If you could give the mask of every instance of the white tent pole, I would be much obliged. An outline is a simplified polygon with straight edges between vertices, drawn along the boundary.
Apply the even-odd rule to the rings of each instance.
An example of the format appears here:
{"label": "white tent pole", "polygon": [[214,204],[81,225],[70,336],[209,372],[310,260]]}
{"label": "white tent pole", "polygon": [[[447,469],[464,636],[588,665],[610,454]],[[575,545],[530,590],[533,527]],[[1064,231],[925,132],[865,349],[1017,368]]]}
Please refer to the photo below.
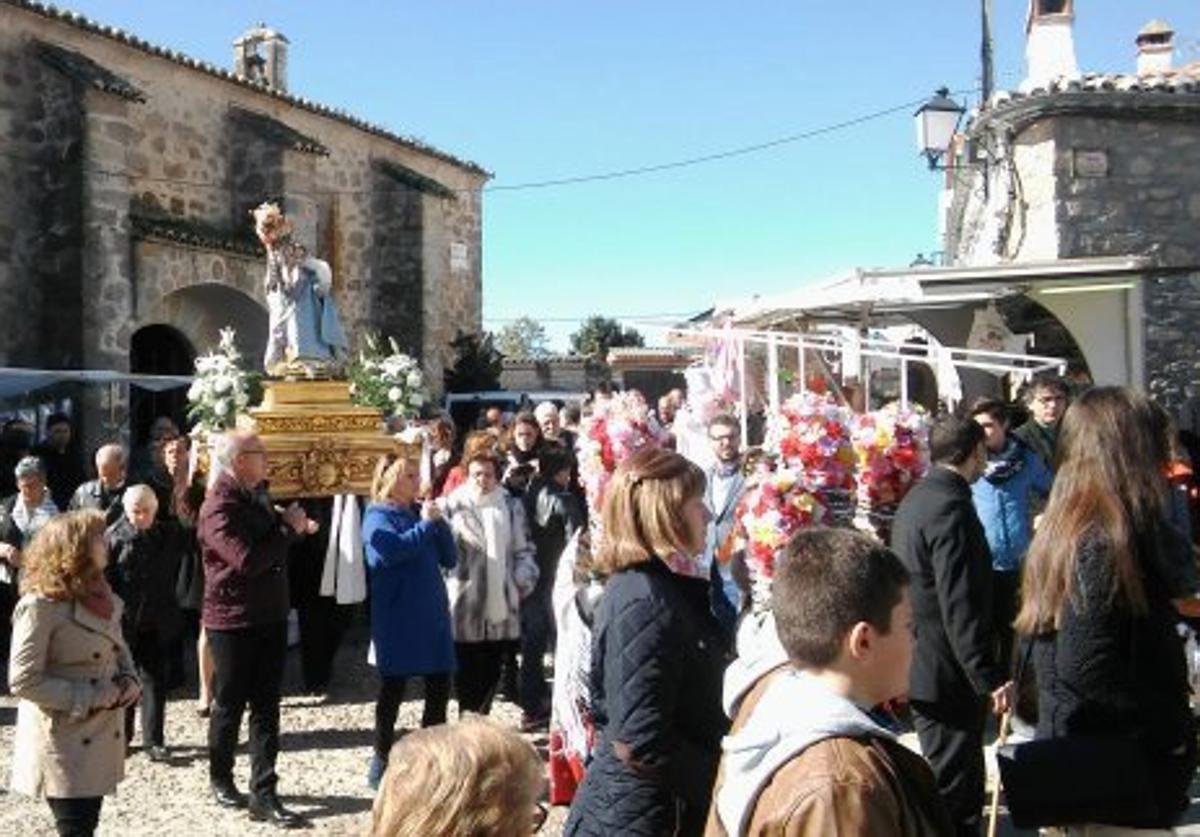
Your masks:
{"label": "white tent pole", "polygon": [[907,358],[901,356],[900,363],[900,400],[901,408],[906,410],[909,406],[908,376],[907,375]]}
{"label": "white tent pole", "polygon": [[737,341],[740,390],[740,407],[741,441],[743,449],[748,446],[748,384],[746,374],[746,340],[739,337]]}
{"label": "white tent pole", "polygon": [[780,396],[777,334],[771,333],[768,342],[768,387],[770,411],[772,415],[778,413],[780,406]]}

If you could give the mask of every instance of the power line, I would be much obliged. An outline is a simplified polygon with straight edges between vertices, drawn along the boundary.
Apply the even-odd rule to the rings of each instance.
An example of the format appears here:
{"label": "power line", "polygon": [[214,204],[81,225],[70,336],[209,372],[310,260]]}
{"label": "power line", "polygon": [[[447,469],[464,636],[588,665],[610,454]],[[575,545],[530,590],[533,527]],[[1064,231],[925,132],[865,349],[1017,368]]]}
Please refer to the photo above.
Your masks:
{"label": "power line", "polygon": [[[767,141],[684,159],[617,170],[566,177],[487,186],[482,189],[464,189],[450,190],[461,194],[525,191],[627,178],[692,167],[753,154],[837,132],[914,108],[925,101],[923,97],[828,125]],[[142,183],[159,183],[201,189],[228,191],[233,187],[227,182],[205,181],[141,174],[125,171],[89,168],[86,173],[91,176],[122,177]],[[401,189],[296,189],[294,193],[314,196],[327,195],[364,196],[399,193]],[[39,158],[0,150],[0,156],[40,163]],[[973,88],[953,91],[954,96],[975,92]]]}

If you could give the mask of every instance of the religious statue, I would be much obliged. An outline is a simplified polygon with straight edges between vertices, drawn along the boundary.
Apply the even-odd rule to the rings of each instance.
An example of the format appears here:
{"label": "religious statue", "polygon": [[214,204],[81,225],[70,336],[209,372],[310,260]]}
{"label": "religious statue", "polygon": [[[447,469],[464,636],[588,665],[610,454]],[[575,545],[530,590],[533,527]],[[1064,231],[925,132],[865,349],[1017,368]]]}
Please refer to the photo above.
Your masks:
{"label": "religious statue", "polygon": [[269,318],[268,338],[263,367],[268,375],[279,377],[328,377],[336,372],[349,347],[332,293],[332,272],[328,263],[310,256],[305,247],[293,238],[291,224],[277,204],[264,203],[252,211],[257,235],[267,250],[266,292]]}

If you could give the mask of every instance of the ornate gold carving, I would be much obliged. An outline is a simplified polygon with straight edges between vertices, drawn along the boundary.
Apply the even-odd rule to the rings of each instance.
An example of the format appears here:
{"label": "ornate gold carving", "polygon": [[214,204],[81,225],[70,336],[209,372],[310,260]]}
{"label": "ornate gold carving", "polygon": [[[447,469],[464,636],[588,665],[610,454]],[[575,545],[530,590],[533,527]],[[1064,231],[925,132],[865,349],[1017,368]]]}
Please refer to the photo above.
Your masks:
{"label": "ornate gold carving", "polygon": [[340,414],[336,413],[326,414],[315,413],[311,414],[273,415],[260,413],[252,416],[253,425],[260,434],[283,434],[306,433],[332,434],[347,433],[382,433],[383,423],[378,414]]}
{"label": "ornate gold carving", "polygon": [[395,451],[394,439],[385,433],[383,417],[379,411],[352,405],[347,381],[267,381],[263,404],[238,417],[238,426],[259,433],[268,452],[268,478],[272,496],[278,498],[331,496],[337,494],[369,494],[375,465],[381,455]]}

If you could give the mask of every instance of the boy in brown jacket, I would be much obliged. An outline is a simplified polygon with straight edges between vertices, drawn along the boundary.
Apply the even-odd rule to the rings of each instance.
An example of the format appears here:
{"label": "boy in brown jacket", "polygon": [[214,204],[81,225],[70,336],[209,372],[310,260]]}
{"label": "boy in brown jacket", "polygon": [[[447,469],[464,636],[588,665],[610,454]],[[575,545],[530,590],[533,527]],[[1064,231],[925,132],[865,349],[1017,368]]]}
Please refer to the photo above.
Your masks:
{"label": "boy in brown jacket", "polygon": [[771,603],[776,632],[789,661],[763,674],[736,702],[732,731],[723,743],[724,753],[706,831],[708,837],[756,835],[876,835],[880,837],[950,835],[954,833],[928,764],[872,718],[869,710],[905,692],[914,643],[907,572],[894,554],[870,536],[846,530],[812,529],[797,533],[776,564]]}

